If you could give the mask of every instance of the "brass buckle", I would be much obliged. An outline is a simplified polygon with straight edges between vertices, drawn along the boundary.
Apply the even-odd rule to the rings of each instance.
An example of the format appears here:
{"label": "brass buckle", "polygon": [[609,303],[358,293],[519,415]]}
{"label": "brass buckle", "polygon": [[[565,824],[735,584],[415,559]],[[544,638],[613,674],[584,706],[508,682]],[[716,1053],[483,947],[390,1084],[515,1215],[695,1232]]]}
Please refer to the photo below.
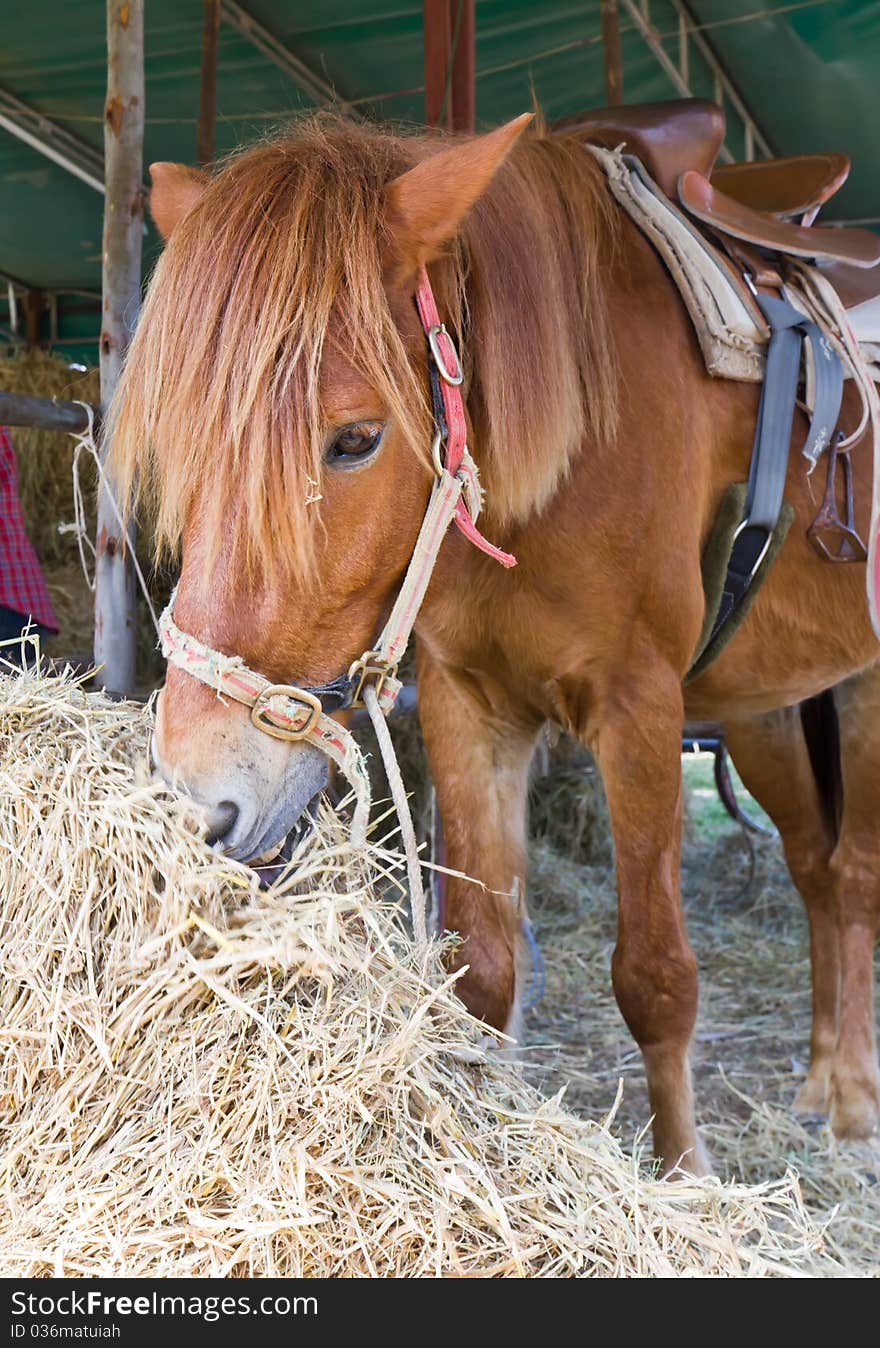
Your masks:
{"label": "brass buckle", "polygon": [[[250,712],[251,722],[260,730],[277,739],[294,741],[306,738],[316,726],[324,710],[319,697],[295,685],[269,685],[261,691]],[[280,695],[285,696],[301,704],[308,713],[308,719],[302,728],[285,728],[274,724],[266,719],[266,714],[271,710],[268,705],[271,698]]]}
{"label": "brass buckle", "polygon": [[379,697],[387,679],[396,677],[397,663],[391,664],[377,651],[369,650],[351,664],[348,675],[354,684],[351,706],[355,708],[363,706],[362,694],[365,683],[375,678],[374,686],[377,697]]}
{"label": "brass buckle", "polygon": [[[433,325],[428,329],[427,336],[430,350],[440,377],[448,384],[456,387],[461,385],[464,377],[459,357],[455,345],[443,324]],[[446,339],[455,362],[455,368],[452,374],[448,371],[443,354],[439,348],[438,338],[441,333]]]}

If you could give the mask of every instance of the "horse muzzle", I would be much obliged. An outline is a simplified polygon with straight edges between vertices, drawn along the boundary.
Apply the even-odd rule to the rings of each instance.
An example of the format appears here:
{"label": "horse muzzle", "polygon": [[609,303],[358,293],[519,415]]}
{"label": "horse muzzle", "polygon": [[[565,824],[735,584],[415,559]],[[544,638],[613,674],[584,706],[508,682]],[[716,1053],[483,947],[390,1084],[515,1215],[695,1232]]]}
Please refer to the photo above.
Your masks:
{"label": "horse muzzle", "polygon": [[171,735],[167,716],[163,716],[164,693],[159,702],[156,731],[150,747],[154,766],[160,777],[173,787],[184,792],[196,803],[209,841],[233,859],[249,864],[275,858],[298,825],[302,827],[308,810],[328,782],[327,757],[311,744],[271,740],[252,725],[249,718],[234,716],[234,725],[193,727],[184,736],[177,726]]}

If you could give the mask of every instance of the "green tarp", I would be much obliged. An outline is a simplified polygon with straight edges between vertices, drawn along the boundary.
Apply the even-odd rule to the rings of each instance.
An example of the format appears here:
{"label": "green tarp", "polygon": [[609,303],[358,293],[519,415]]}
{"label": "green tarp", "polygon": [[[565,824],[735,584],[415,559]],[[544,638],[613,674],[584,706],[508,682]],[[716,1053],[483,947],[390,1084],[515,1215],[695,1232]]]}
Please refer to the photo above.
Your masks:
{"label": "green tarp", "polygon": [[[843,149],[853,157],[853,176],[832,206],[834,218],[880,219],[877,131],[880,115],[880,3],[857,0],[767,0],[692,0],[689,11],[732,78],[776,155],[823,148]],[[599,0],[476,0],[477,119],[488,127],[537,103],[551,119],[604,101]],[[246,9],[271,33],[367,116],[410,121],[422,118],[422,3],[361,3],[355,0],[246,0]],[[0,272],[33,286],[99,292],[102,196],[0,127]],[[3,0],[0,42],[0,86],[100,150],[106,71],[104,0]],[[201,0],[145,0],[147,98],[145,159],[195,159],[202,11]],[[219,154],[269,131],[310,103],[291,78],[226,21],[220,28],[217,145]],[[625,99],[629,102],[678,96],[675,88],[621,6]],[[98,311],[89,296],[61,295],[59,334],[71,354],[96,354],[82,338],[97,338]],[[650,21],[673,60],[678,50],[678,16],[669,0],[650,0]],[[712,97],[713,79],[692,50],[690,77],[696,93]],[[730,148],[741,154],[742,138],[733,130]],[[157,246],[151,235],[146,241],[148,263]],[[0,304],[0,327],[9,323]]]}

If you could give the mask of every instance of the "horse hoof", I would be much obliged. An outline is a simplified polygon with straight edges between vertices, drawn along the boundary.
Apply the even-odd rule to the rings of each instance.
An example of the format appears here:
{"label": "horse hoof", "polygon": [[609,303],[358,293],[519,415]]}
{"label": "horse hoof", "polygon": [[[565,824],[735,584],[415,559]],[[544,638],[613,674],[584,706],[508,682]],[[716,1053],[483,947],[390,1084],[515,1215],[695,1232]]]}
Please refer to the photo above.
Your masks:
{"label": "horse hoof", "polygon": [[850,1085],[845,1092],[839,1088],[833,1092],[830,1119],[832,1132],[837,1139],[875,1144],[880,1144],[880,1103],[876,1089]]}
{"label": "horse hoof", "polygon": [[661,1171],[662,1177],[666,1179],[674,1179],[701,1178],[713,1177],[715,1173],[706,1148],[701,1138],[698,1134],[695,1146],[684,1153],[675,1165],[664,1167]]}
{"label": "horse hoof", "polygon": [[793,1111],[799,1122],[807,1126],[813,1125],[818,1121],[827,1122],[829,1107],[829,1086],[827,1076],[820,1078],[808,1076],[797,1091],[793,1104]]}

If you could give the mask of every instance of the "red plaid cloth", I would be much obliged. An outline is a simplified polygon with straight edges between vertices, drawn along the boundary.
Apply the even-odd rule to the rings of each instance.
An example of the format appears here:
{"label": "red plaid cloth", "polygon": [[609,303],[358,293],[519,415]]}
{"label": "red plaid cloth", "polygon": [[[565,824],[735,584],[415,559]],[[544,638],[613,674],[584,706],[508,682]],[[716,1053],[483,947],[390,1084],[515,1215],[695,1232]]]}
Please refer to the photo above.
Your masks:
{"label": "red plaid cloth", "polygon": [[58,625],[38,559],[26,532],[18,491],[17,465],[13,446],[7,428],[0,426],[0,604],[57,631]]}

